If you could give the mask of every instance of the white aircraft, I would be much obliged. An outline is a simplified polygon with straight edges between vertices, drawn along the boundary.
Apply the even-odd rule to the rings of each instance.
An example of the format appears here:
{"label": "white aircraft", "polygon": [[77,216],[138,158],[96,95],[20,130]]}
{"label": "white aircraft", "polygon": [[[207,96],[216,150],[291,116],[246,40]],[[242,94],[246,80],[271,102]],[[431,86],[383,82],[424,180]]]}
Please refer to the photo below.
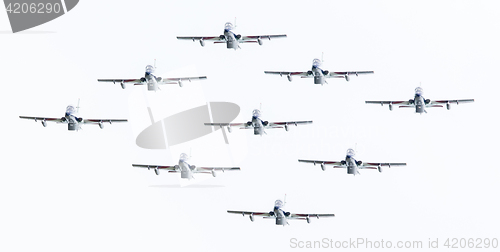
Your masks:
{"label": "white aircraft", "polygon": [[236,214],[249,215],[250,220],[253,222],[254,220],[254,216],[262,217],[266,219],[270,219],[275,218],[276,220],[276,225],[282,225],[284,226],[288,224],[288,219],[305,220],[310,224],[311,218],[330,217],[334,217],[334,214],[293,214],[289,212],[285,212],[282,208],[284,207],[284,202],[279,199],[275,201],[274,209],[269,212],[260,212],[238,211],[233,211],[229,210],[226,212]]}
{"label": "white aircraft", "polygon": [[181,88],[183,85],[183,81],[201,80],[208,78],[205,76],[192,77],[172,78],[167,78],[157,77],[153,74],[156,68],[150,65],[146,65],[145,76],[138,79],[98,79],[98,82],[107,82],[120,83],[122,88],[125,89],[125,84],[143,85],[147,85],[149,91],[156,91],[159,89],[158,84],[178,84]]}
{"label": "white aircraft", "polygon": [[278,122],[272,122],[264,121],[260,118],[261,114],[260,110],[256,109],[253,112],[252,120],[245,123],[205,123],[205,125],[210,126],[217,126],[222,127],[226,126],[228,131],[231,132],[231,127],[240,127],[240,129],[249,129],[254,128],[254,135],[260,135],[267,134],[264,129],[271,128],[285,128],[286,131],[288,131],[288,126],[290,125],[309,124],[313,121],[300,121]]}
{"label": "white aircraft", "polygon": [[389,105],[389,110],[393,110],[393,104],[399,105],[399,108],[415,108],[416,113],[422,114],[423,112],[428,113],[425,109],[427,107],[444,107],[440,104],[446,104],[446,108],[449,110],[451,106],[449,105],[456,102],[457,106],[460,103],[465,103],[474,102],[474,99],[449,100],[436,100],[432,101],[429,99],[424,99],[423,94],[423,90],[420,86],[415,89],[415,94],[414,98],[407,101],[365,101],[366,104],[378,104],[382,105],[387,104]]}
{"label": "white aircraft", "polygon": [[199,173],[212,174],[213,177],[216,177],[216,171],[223,171],[221,172],[227,171],[240,170],[240,167],[197,167],[193,165],[188,164],[187,161],[189,158],[187,154],[183,153],[180,156],[178,165],[168,166],[156,165],[152,165],[132,164],[133,167],[146,168],[149,170],[153,168],[157,176],[159,174],[160,170],[164,169],[171,173],[181,173],[181,178],[193,179],[193,173]]}
{"label": "white aircraft", "polygon": [[283,38],[287,36],[285,34],[279,35],[265,35],[247,36],[243,36],[239,34],[237,36],[233,31],[234,27],[232,23],[226,22],[223,35],[218,36],[198,37],[190,37],[178,36],[177,39],[184,40],[190,40],[194,41],[198,40],[200,42],[201,46],[205,46],[205,41],[214,41],[214,43],[226,43],[228,49],[236,49],[240,48],[239,43],[257,43],[262,46],[263,40],[266,39],[271,40],[271,38]]}
{"label": "white aircraft", "polygon": [[382,172],[382,166],[388,166],[389,168],[392,166],[406,166],[406,163],[364,163],[361,161],[354,159],[355,154],[354,150],[350,148],[347,152],[345,160],[339,161],[333,161],[311,160],[303,160],[299,159],[298,161],[307,163],[320,164],[323,171],[326,169],[325,165],[333,165],[333,168],[347,168],[347,174],[354,174],[352,175],[360,174],[358,169],[378,169],[379,172]]}
{"label": "white aircraft", "polygon": [[322,85],[326,83],[326,78],[343,78],[347,81],[351,80],[350,79],[349,75],[355,75],[357,76],[361,74],[373,74],[375,71],[358,71],[336,72],[331,72],[327,70],[321,70],[322,61],[319,59],[314,59],[313,61],[311,70],[304,72],[295,72],[273,71],[265,71],[266,74],[273,74],[282,76],[285,75],[291,83],[292,79],[292,76],[299,76],[302,78],[314,78],[314,84],[320,84]]}
{"label": "white aircraft", "polygon": [[21,119],[27,119],[34,120],[36,123],[39,119],[41,121],[43,126],[46,127],[46,122],[49,121],[49,122],[64,123],[68,124],[68,130],[73,131],[81,129],[81,124],[97,124],[102,130],[104,126],[103,123],[123,122],[127,122],[127,119],[84,119],[77,116],[79,107],[75,110],[75,107],[71,105],[67,106],[65,116],[60,118],[38,117],[34,117],[20,116]]}

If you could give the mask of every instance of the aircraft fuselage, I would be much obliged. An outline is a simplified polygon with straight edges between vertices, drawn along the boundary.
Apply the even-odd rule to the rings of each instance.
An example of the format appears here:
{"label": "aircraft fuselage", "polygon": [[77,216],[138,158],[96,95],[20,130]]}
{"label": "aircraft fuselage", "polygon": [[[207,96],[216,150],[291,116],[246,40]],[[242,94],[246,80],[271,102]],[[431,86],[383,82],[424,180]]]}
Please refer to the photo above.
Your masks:
{"label": "aircraft fuselage", "polygon": [[224,36],[226,41],[227,49],[235,49],[235,50],[239,48],[239,44],[238,39],[237,39],[235,34],[230,30],[225,29],[224,32]]}
{"label": "aircraft fuselage", "polygon": [[288,224],[287,220],[287,216],[285,212],[279,207],[274,207],[273,211],[276,219],[276,225],[283,225],[283,226]]}
{"label": "aircraft fuselage", "polygon": [[82,122],[82,118],[77,117],[75,113],[76,113],[75,108],[72,106],[68,106],[66,110],[65,115],[63,121],[65,121],[68,125],[68,130],[71,131],[76,131],[80,129],[79,123]]}
{"label": "aircraft fuselage", "polygon": [[154,74],[147,72],[146,72],[144,77],[147,84],[148,90],[151,91],[157,91],[158,89],[158,85],[156,77]]}
{"label": "aircraft fuselage", "polygon": [[264,133],[264,124],[262,120],[258,117],[252,117],[252,119],[251,124],[254,129],[254,135],[263,135]]}
{"label": "aircraft fuselage", "polygon": [[318,66],[313,65],[312,70],[311,70],[314,77],[314,84],[321,84],[321,85],[325,84],[325,78],[323,72],[323,70]]}
{"label": "aircraft fuselage", "polygon": [[426,106],[425,99],[424,100],[423,96],[416,94],[414,99],[414,103],[416,111],[416,113],[420,113],[420,114],[425,112],[425,104]]}
{"label": "aircraft fuselage", "polygon": [[181,173],[181,178],[193,179],[191,178],[193,178],[192,174],[192,170],[196,167],[189,165],[186,161],[182,160],[179,160],[179,169]]}
{"label": "aircraft fuselage", "polygon": [[65,116],[66,120],[68,123],[68,130],[73,131],[80,129],[78,119],[74,116],[70,115],[66,115],[68,116]]}
{"label": "aircraft fuselage", "polygon": [[354,158],[350,156],[346,156],[345,160],[347,169],[347,174],[351,174],[355,175],[358,174],[358,166],[355,159]]}

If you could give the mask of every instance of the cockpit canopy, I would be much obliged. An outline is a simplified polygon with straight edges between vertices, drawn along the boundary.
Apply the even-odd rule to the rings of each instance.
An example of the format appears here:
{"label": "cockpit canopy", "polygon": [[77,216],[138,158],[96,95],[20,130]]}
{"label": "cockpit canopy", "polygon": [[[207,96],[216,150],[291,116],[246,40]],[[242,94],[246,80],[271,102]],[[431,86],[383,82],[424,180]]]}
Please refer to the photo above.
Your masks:
{"label": "cockpit canopy", "polygon": [[316,58],[317,59],[314,59],[312,64],[314,68],[315,67],[320,67],[322,63],[321,60]]}
{"label": "cockpit canopy", "polygon": [[234,27],[232,23],[228,22],[226,23],[225,24],[225,29],[224,27],[225,31],[229,31],[233,30]]}
{"label": "cockpit canopy", "polygon": [[351,148],[350,147],[347,151],[346,155],[349,157],[354,157],[355,155],[355,151]]}
{"label": "cockpit canopy", "polygon": [[254,118],[260,118],[261,114],[260,110],[256,109],[252,112]]}
{"label": "cockpit canopy", "polygon": [[283,207],[284,203],[283,205],[283,201],[278,199],[278,200],[275,201],[275,208],[279,208],[278,209]]}
{"label": "cockpit canopy", "polygon": [[76,112],[75,107],[71,105],[70,105],[69,106],[68,105],[66,109],[66,113],[67,115],[74,114]]}
{"label": "cockpit canopy", "polygon": [[422,96],[423,94],[423,89],[421,87],[417,87],[415,90],[415,94],[418,96]]}
{"label": "cockpit canopy", "polygon": [[145,71],[146,73],[150,74],[154,73],[154,67],[150,65],[147,65]]}
{"label": "cockpit canopy", "polygon": [[187,154],[183,153],[181,154],[179,159],[182,161],[187,161],[189,158]]}

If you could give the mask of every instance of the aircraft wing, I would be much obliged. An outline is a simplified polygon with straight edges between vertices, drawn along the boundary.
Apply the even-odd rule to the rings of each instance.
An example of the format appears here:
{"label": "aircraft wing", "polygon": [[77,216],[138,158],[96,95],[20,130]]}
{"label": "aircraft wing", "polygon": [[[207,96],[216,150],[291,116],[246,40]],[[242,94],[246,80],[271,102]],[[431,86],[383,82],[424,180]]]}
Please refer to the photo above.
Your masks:
{"label": "aircraft wing", "polygon": [[136,164],[132,164],[133,167],[143,168],[154,169],[165,169],[170,171],[174,171],[176,170],[175,166],[170,166],[154,165],[150,165]]}
{"label": "aircraft wing", "polygon": [[240,167],[196,167],[197,170],[202,171],[209,171],[207,172],[214,171],[221,171],[240,170]]}
{"label": "aircraft wing", "polygon": [[409,101],[365,101],[366,104],[378,104],[382,105],[387,104],[391,104],[405,106],[409,106],[414,107],[414,104],[410,104]]}
{"label": "aircraft wing", "polygon": [[343,165],[342,162],[336,161],[329,161],[313,160],[302,160],[300,159],[297,161],[307,163],[319,164],[332,165],[336,166],[341,165]]}
{"label": "aircraft wing", "polygon": [[430,105],[431,104],[439,104],[456,103],[458,105],[460,103],[469,103],[474,102],[474,99],[463,99],[459,100],[439,100],[431,101]]}
{"label": "aircraft wing", "polygon": [[227,210],[228,213],[237,214],[242,214],[243,216],[248,215],[259,216],[264,217],[268,217],[272,216],[268,213],[270,212],[257,212],[241,211],[235,211]]}
{"label": "aircraft wing", "polygon": [[308,72],[295,72],[277,71],[264,71],[266,75],[267,74],[273,74],[283,76],[283,75],[288,76],[308,76]]}
{"label": "aircraft wing", "polygon": [[372,74],[375,72],[373,71],[348,71],[344,72],[330,72],[327,77],[341,77],[341,78],[346,75],[355,75],[357,76],[363,74]]}
{"label": "aircraft wing", "polygon": [[133,84],[136,85],[143,85],[146,83],[143,83],[141,79],[98,79],[98,82],[113,82],[114,84],[117,83]]}
{"label": "aircraft wing", "polygon": [[357,168],[364,169],[377,169],[379,165],[380,166],[389,166],[387,167],[396,166],[406,166],[406,163],[372,163],[366,162],[368,163],[364,163],[360,166]]}
{"label": "aircraft wing", "polygon": [[190,40],[194,41],[196,40],[213,41],[219,41],[224,40],[223,38],[222,40],[220,36],[215,36],[199,37],[181,36],[177,36],[177,39],[182,40]]}
{"label": "aircraft wing", "polygon": [[242,127],[247,128],[247,123],[204,123],[204,125],[209,126],[217,126],[222,127],[226,126],[233,127],[237,127],[241,126]]}
{"label": "aircraft wing", "polygon": [[293,125],[297,126],[298,125],[310,124],[314,121],[290,121],[288,122],[269,122],[267,126],[266,124],[266,128],[277,127],[285,126],[289,125]]}
{"label": "aircraft wing", "polygon": [[181,81],[189,81],[189,82],[193,80],[203,80],[208,78],[205,76],[199,76],[197,77],[190,77],[172,78],[163,78],[157,83],[160,84],[177,84]]}
{"label": "aircraft wing", "polygon": [[65,119],[64,122],[62,118],[56,118],[40,117],[31,117],[23,116],[19,116],[19,118],[24,119],[26,119],[38,121],[38,120],[43,121],[50,121],[54,122],[59,123],[65,122]]}
{"label": "aircraft wing", "polygon": [[248,36],[243,36],[238,40],[241,42],[257,42],[258,39],[266,39],[271,40],[271,38],[284,38],[288,36],[286,34],[282,34],[280,35],[266,35]]}
{"label": "aircraft wing", "polygon": [[322,218],[329,217],[333,217],[336,215],[334,214],[294,214],[292,213],[289,218],[292,219],[301,219],[314,218],[314,217],[319,219],[320,217]]}
{"label": "aircraft wing", "polygon": [[125,119],[84,119],[83,122],[85,124],[92,124],[105,123],[103,122],[109,123],[122,122],[126,122],[129,120]]}

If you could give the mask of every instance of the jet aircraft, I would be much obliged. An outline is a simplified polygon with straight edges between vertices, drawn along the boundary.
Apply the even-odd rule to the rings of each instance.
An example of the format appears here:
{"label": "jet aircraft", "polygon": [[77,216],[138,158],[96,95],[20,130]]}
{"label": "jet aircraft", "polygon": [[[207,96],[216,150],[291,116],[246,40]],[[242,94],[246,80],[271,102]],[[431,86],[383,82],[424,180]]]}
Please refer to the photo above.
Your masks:
{"label": "jet aircraft", "polygon": [[254,222],[254,216],[258,216],[267,219],[276,219],[276,225],[282,225],[284,226],[288,224],[288,219],[302,220],[306,220],[309,224],[312,218],[317,218],[334,217],[334,214],[294,214],[283,210],[284,204],[282,200],[279,199],[275,201],[273,210],[269,212],[260,212],[240,211],[236,211],[228,210],[227,213],[238,214],[242,214],[243,216],[248,215],[251,221]]}
{"label": "jet aircraft", "polygon": [[277,122],[272,122],[264,121],[260,118],[261,114],[260,110],[256,109],[252,112],[252,120],[245,123],[205,123],[206,126],[217,126],[221,127],[221,128],[225,126],[230,133],[231,131],[231,127],[240,127],[240,129],[254,129],[254,135],[260,135],[267,134],[264,129],[273,128],[285,128],[286,131],[288,131],[290,125],[296,125],[294,126],[305,124],[309,124],[313,121],[299,121]]}
{"label": "jet aircraft", "polygon": [[347,174],[354,174],[352,175],[360,174],[358,170],[361,169],[378,169],[379,172],[382,172],[382,166],[389,166],[387,167],[396,166],[405,166],[407,163],[375,163],[367,162],[365,163],[361,161],[354,159],[355,153],[354,149],[349,148],[347,152],[345,160],[339,161],[334,161],[312,160],[302,160],[300,159],[297,161],[307,163],[320,164],[323,171],[327,170],[326,169],[326,165],[333,165],[333,168],[347,168]]}
{"label": "jet aircraft", "polygon": [[113,84],[117,83],[121,84],[122,89],[126,88],[125,84],[143,85],[147,85],[149,91],[157,91],[160,87],[157,85],[164,84],[178,84],[181,88],[183,85],[182,81],[202,80],[208,78],[205,76],[192,77],[170,78],[164,78],[155,76],[154,73],[156,67],[147,64],[144,77],[137,79],[98,79],[98,82],[113,82]]}
{"label": "jet aircraft", "polygon": [[216,171],[229,171],[240,170],[240,167],[196,167],[195,165],[191,165],[187,162],[189,158],[187,154],[181,153],[179,160],[178,165],[165,166],[161,165],[152,165],[136,164],[132,164],[133,167],[152,169],[154,170],[156,175],[160,175],[160,170],[166,170],[170,173],[181,173],[181,178],[193,179],[193,173],[199,173],[212,174],[213,177],[216,177]]}
{"label": "jet aircraft", "polygon": [[127,119],[84,119],[78,116],[79,106],[75,107],[69,104],[66,109],[65,115],[60,118],[40,117],[36,117],[20,116],[21,119],[25,119],[34,120],[36,123],[39,119],[44,127],[47,126],[46,122],[64,123],[68,124],[68,130],[73,131],[81,129],[81,124],[91,124],[98,125],[102,130],[104,126],[103,123],[127,122]]}
{"label": "jet aircraft", "polygon": [[311,70],[303,72],[296,72],[274,71],[265,71],[266,74],[271,74],[283,76],[284,74],[288,79],[291,83],[293,76],[299,76],[302,78],[314,78],[314,84],[320,84],[322,85],[326,83],[326,78],[343,78],[347,81],[351,80],[350,79],[350,75],[355,75],[357,76],[361,74],[373,74],[375,71],[357,71],[335,72],[329,72],[331,71],[321,69],[322,61],[319,59],[314,59],[313,61]]}
{"label": "jet aircraft", "polygon": [[420,87],[416,87],[414,98],[407,101],[365,101],[366,104],[380,104],[382,107],[385,103],[389,105],[389,110],[393,110],[393,105],[399,105],[399,108],[415,108],[415,112],[420,114],[428,112],[424,109],[427,107],[443,107],[442,104],[446,104],[446,108],[449,110],[451,108],[451,104],[467,103],[474,102],[474,99],[449,100],[433,100],[423,98],[423,89]]}
{"label": "jet aircraft", "polygon": [[228,22],[225,25],[223,35],[215,36],[200,37],[184,36],[178,36],[177,39],[182,40],[186,40],[199,41],[202,47],[205,46],[205,41],[212,41],[215,43],[226,43],[228,49],[232,49],[236,50],[236,49],[240,48],[239,43],[257,43],[260,45],[262,45],[265,39],[271,40],[271,38],[283,38],[287,36],[285,34],[277,35],[263,35],[247,36],[243,36],[239,34],[235,34],[233,30],[235,28],[232,23]]}

